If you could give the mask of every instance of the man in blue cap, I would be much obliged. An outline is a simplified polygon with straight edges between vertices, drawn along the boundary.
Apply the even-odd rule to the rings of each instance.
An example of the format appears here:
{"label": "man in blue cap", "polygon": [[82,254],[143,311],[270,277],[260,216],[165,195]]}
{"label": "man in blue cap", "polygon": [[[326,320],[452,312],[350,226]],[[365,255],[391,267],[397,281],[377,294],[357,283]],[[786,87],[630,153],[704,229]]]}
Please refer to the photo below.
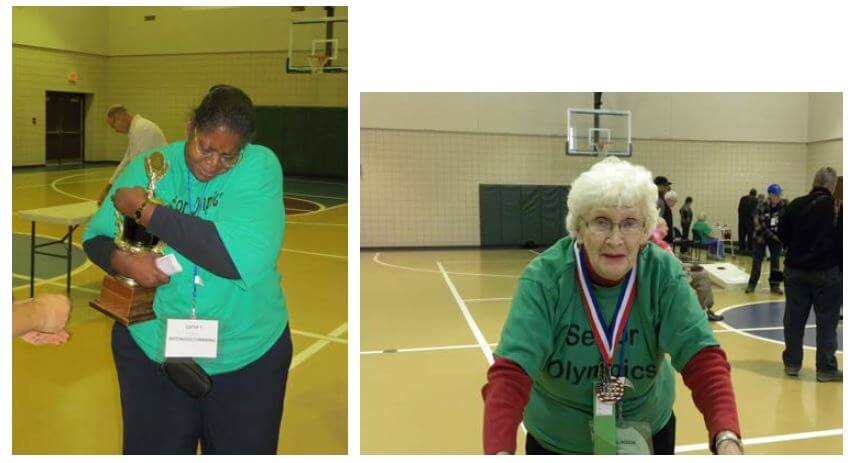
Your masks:
{"label": "man in blue cap", "polygon": [[762,201],[758,206],[754,218],[754,241],[752,267],[746,293],[753,293],[759,281],[763,264],[766,254],[767,245],[770,253],[770,291],[774,294],[782,295],[784,291],[780,290],[780,284],[783,280],[783,276],[779,270],[780,253],[782,246],[778,233],[778,226],[782,214],[788,202],[781,198],[782,190],[779,185],[773,183],[767,188],[768,201]]}

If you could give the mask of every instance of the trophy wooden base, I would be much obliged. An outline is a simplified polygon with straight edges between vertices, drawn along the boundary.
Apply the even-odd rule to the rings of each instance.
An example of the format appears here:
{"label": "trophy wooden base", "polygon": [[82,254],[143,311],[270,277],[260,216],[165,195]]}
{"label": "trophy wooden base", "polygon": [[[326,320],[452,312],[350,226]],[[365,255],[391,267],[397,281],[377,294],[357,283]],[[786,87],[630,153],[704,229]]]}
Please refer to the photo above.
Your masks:
{"label": "trophy wooden base", "polygon": [[155,318],[152,306],[156,288],[146,288],[137,285],[133,286],[110,276],[105,275],[98,300],[91,301],[89,305],[126,326],[139,322],[150,320]]}

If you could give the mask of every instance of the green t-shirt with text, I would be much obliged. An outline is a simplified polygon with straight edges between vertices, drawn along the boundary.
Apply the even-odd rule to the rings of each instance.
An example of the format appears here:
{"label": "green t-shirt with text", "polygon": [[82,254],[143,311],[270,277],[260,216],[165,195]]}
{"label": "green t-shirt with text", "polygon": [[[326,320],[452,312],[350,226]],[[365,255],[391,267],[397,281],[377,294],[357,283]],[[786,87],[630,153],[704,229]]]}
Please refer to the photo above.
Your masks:
{"label": "green t-shirt with text", "polygon": [[[237,370],[256,360],[271,348],[286,327],[288,315],[276,265],[282,246],[285,223],[281,166],[273,152],[264,146],[248,144],[236,166],[206,183],[199,182],[190,172],[184,158],[184,142],[176,142],[135,157],[125,168],[100,208],[88,224],[84,234],[85,241],[99,234],[115,238],[117,230],[114,205],[110,199],[117,187],[146,186],[145,160],[155,151],[162,152],[168,165],[168,173],[157,183],[156,196],[169,208],[213,222],[242,279],[232,280],[217,276],[200,267],[197,272],[204,284],[197,289],[197,314],[199,319],[214,319],[219,321],[217,355],[215,359],[196,359],[210,375]],[[170,282],[157,288],[154,303],[156,319],[131,325],[129,329],[134,339],[149,358],[156,362],[164,361],[166,320],[170,318],[190,318],[192,308],[194,264],[166,244],[165,252],[176,256],[183,270],[171,276]]]}
{"label": "green t-shirt with text", "polygon": [[[589,425],[593,415],[593,385],[601,358],[579,292],[575,266],[573,238],[563,238],[531,262],[523,272],[495,354],[518,363],[533,380],[530,398],[523,417],[527,430],[546,448],[562,453],[592,453],[592,444]],[[626,390],[623,400],[623,419],[649,422],[653,434],[658,432],[670,418],[675,397],[675,380],[672,368],[681,371],[694,354],[705,347],[719,345],[678,261],[669,253],[653,245],[647,245],[638,253],[636,293],[624,335],[616,349],[613,375],[621,376],[621,369],[636,388]],[[613,287],[593,285],[605,322],[610,323],[624,281]],[[670,354],[672,366],[664,354]],[[624,362],[620,355],[624,345]]]}

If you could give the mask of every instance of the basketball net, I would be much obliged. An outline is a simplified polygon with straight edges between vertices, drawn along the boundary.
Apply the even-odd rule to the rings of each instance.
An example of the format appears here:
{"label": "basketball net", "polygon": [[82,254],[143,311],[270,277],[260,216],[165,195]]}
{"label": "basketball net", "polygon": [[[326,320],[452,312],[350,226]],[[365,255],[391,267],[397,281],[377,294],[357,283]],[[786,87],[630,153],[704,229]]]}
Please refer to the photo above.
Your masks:
{"label": "basketball net", "polygon": [[613,141],[602,140],[598,140],[595,144],[595,149],[599,156],[603,156],[607,153],[606,152],[607,147],[613,145]]}
{"label": "basketball net", "polygon": [[322,73],[324,68],[328,61],[330,61],[330,57],[322,53],[313,54],[307,55],[307,60],[311,73],[317,74],[318,73]]}

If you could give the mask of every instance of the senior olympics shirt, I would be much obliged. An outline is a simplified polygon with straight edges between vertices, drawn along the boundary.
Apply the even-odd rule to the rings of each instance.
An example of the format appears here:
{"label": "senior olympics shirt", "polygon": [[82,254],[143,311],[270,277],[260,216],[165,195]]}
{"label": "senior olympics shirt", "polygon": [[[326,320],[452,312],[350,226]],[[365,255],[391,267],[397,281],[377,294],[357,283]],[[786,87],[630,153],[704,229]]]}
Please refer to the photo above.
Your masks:
{"label": "senior olympics shirt", "polygon": [[[199,182],[188,169],[184,157],[185,142],[181,141],[142,154],[131,161],[109,193],[110,199],[117,188],[148,185],[144,163],[151,153],[161,150],[168,164],[168,171],[157,185],[155,194],[167,207],[188,214],[194,210],[197,217],[213,222],[241,277],[238,281],[216,276],[200,266],[197,273],[204,284],[197,289],[197,318],[219,320],[217,357],[195,359],[210,375],[237,370],[259,358],[273,346],[286,327],[288,315],[276,263],[280,253],[285,224],[282,169],[274,153],[265,146],[247,144],[237,165],[206,183]],[[194,264],[165,243],[165,254],[174,254],[184,270],[171,276],[169,284],[157,287],[154,303],[156,319],[131,325],[128,330],[150,360],[161,363],[164,359],[166,320],[170,318],[187,319],[191,317]],[[106,200],[88,224],[84,234],[85,241],[97,235],[115,237],[117,229],[113,201]],[[187,197],[190,189],[193,204],[189,207]]]}
{"label": "senior olympics shirt", "polygon": [[[592,453],[590,423],[593,417],[593,387],[601,356],[580,296],[575,268],[574,239],[566,237],[535,258],[522,273],[496,354],[520,365],[533,381],[530,398],[523,420],[528,431],[547,448],[562,453]],[[653,434],[661,430],[670,418],[675,397],[675,380],[672,368],[681,371],[694,354],[702,349],[718,343],[678,261],[672,255],[649,243],[638,253],[636,293],[624,334],[616,349],[612,372],[614,376],[626,376],[635,387],[626,389],[623,399],[623,420],[647,421]],[[593,285],[604,319],[611,320],[624,281],[613,287]],[[670,354],[672,367],[664,354]]]}

